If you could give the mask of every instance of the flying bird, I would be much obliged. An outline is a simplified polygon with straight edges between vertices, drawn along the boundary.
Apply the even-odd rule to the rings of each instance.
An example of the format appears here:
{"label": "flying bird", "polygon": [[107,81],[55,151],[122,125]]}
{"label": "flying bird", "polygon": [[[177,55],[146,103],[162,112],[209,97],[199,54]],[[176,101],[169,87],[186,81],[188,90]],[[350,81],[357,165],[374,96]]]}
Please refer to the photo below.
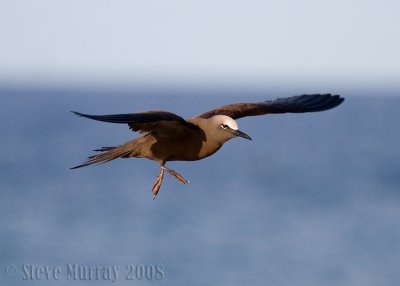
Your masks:
{"label": "flying bird", "polygon": [[132,131],[141,132],[141,136],[116,147],[104,147],[94,150],[100,153],[89,157],[86,162],[70,169],[75,169],[98,163],[108,162],[117,158],[146,158],[158,162],[160,166],[160,172],[152,188],[153,200],[157,196],[162,183],[165,171],[184,184],[189,183],[182,175],[165,166],[168,161],[192,161],[204,159],[218,151],[226,141],[236,137],[252,140],[250,136],[239,130],[235,120],[243,117],[269,114],[314,112],[328,110],[340,105],[345,99],[338,95],[324,94],[308,94],[277,99],[256,103],[239,103],[222,106],[206,112],[189,119],[185,119],[171,112],[160,110],[152,110],[138,113],[105,115],[90,115],[72,111],[76,115],[95,120],[113,123],[127,124]]}

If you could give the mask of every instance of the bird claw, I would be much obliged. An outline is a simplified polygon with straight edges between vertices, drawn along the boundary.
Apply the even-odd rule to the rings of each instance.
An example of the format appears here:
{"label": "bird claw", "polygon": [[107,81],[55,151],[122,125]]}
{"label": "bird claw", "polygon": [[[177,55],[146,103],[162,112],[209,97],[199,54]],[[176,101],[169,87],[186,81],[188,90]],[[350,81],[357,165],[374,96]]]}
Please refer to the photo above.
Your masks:
{"label": "bird claw", "polygon": [[186,180],[183,176],[173,170],[163,166],[161,166],[161,169],[159,174],[157,177],[156,181],[153,186],[152,190],[153,196],[153,200],[156,198],[161,187],[164,175],[164,171],[166,171],[172,176],[178,179],[178,180],[184,184],[190,183],[190,181]]}
{"label": "bird claw", "polygon": [[168,168],[164,166],[163,165],[162,169],[166,170],[169,174],[177,179],[184,184],[190,183],[190,181],[186,180],[183,176],[173,170]]}
{"label": "bird claw", "polygon": [[161,187],[162,182],[164,174],[164,170],[162,168],[161,170],[154,185],[153,186],[152,190],[153,196],[153,200],[155,199]]}

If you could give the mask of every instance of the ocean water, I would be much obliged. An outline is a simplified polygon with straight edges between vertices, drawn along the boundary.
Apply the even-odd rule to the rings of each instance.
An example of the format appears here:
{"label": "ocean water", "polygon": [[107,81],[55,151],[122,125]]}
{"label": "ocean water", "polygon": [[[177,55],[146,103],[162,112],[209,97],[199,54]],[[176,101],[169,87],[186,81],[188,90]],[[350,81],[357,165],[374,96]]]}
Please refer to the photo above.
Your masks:
{"label": "ocean water", "polygon": [[[74,171],[69,168],[82,162],[95,148],[120,144],[136,136],[125,126],[97,122],[74,116],[70,110],[96,114],[134,112],[152,109],[166,109],[187,118],[222,104],[245,101],[255,101],[293,95],[265,90],[243,93],[233,90],[170,90],[138,88],[129,90],[109,89],[104,91],[67,88],[40,89],[2,88],[0,92],[1,103],[0,178],[0,284],[5,285],[305,285],[398,285],[400,278],[400,98],[381,96],[357,96],[355,91],[344,93],[346,102],[336,109],[320,113],[275,115],[239,119],[239,128],[251,136],[253,141],[238,138],[230,141],[214,156],[197,162],[174,162],[167,164],[192,182],[185,186],[167,174],[157,200],[152,200],[151,189],[159,170],[157,163],[142,159],[123,159]],[[78,268],[85,274],[77,275]]]}

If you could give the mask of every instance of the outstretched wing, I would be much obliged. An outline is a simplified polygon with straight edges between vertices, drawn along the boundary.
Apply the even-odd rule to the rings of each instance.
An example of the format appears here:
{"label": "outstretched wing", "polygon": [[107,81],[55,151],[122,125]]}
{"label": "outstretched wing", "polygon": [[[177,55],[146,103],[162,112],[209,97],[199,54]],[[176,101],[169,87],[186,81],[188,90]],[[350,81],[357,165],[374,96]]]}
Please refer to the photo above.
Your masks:
{"label": "outstretched wing", "polygon": [[309,95],[303,95],[284,98],[280,98],[275,100],[269,100],[257,103],[241,103],[225,105],[196,116],[198,117],[207,119],[216,115],[225,115],[235,119],[248,116],[252,116],[268,114],[287,113],[295,113],[314,112],[327,110],[335,107],[342,103],[345,99],[338,95],[324,94],[311,94]]}
{"label": "outstretched wing", "polygon": [[125,114],[103,115],[90,115],[77,112],[73,111],[76,115],[99,121],[114,123],[124,124],[128,124],[129,128],[133,131],[147,132],[168,133],[172,129],[177,132],[186,128],[198,128],[198,127],[179,116],[173,113],[165,111],[154,110],[138,113]]}

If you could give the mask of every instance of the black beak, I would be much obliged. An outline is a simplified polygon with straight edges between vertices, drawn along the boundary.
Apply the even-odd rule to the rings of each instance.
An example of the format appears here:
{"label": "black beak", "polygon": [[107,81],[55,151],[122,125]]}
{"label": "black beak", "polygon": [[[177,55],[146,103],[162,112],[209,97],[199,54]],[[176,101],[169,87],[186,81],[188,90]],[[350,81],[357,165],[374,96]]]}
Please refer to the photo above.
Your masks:
{"label": "black beak", "polygon": [[253,140],[252,139],[250,136],[243,132],[239,130],[232,130],[232,133],[237,137],[241,137],[249,140]]}

